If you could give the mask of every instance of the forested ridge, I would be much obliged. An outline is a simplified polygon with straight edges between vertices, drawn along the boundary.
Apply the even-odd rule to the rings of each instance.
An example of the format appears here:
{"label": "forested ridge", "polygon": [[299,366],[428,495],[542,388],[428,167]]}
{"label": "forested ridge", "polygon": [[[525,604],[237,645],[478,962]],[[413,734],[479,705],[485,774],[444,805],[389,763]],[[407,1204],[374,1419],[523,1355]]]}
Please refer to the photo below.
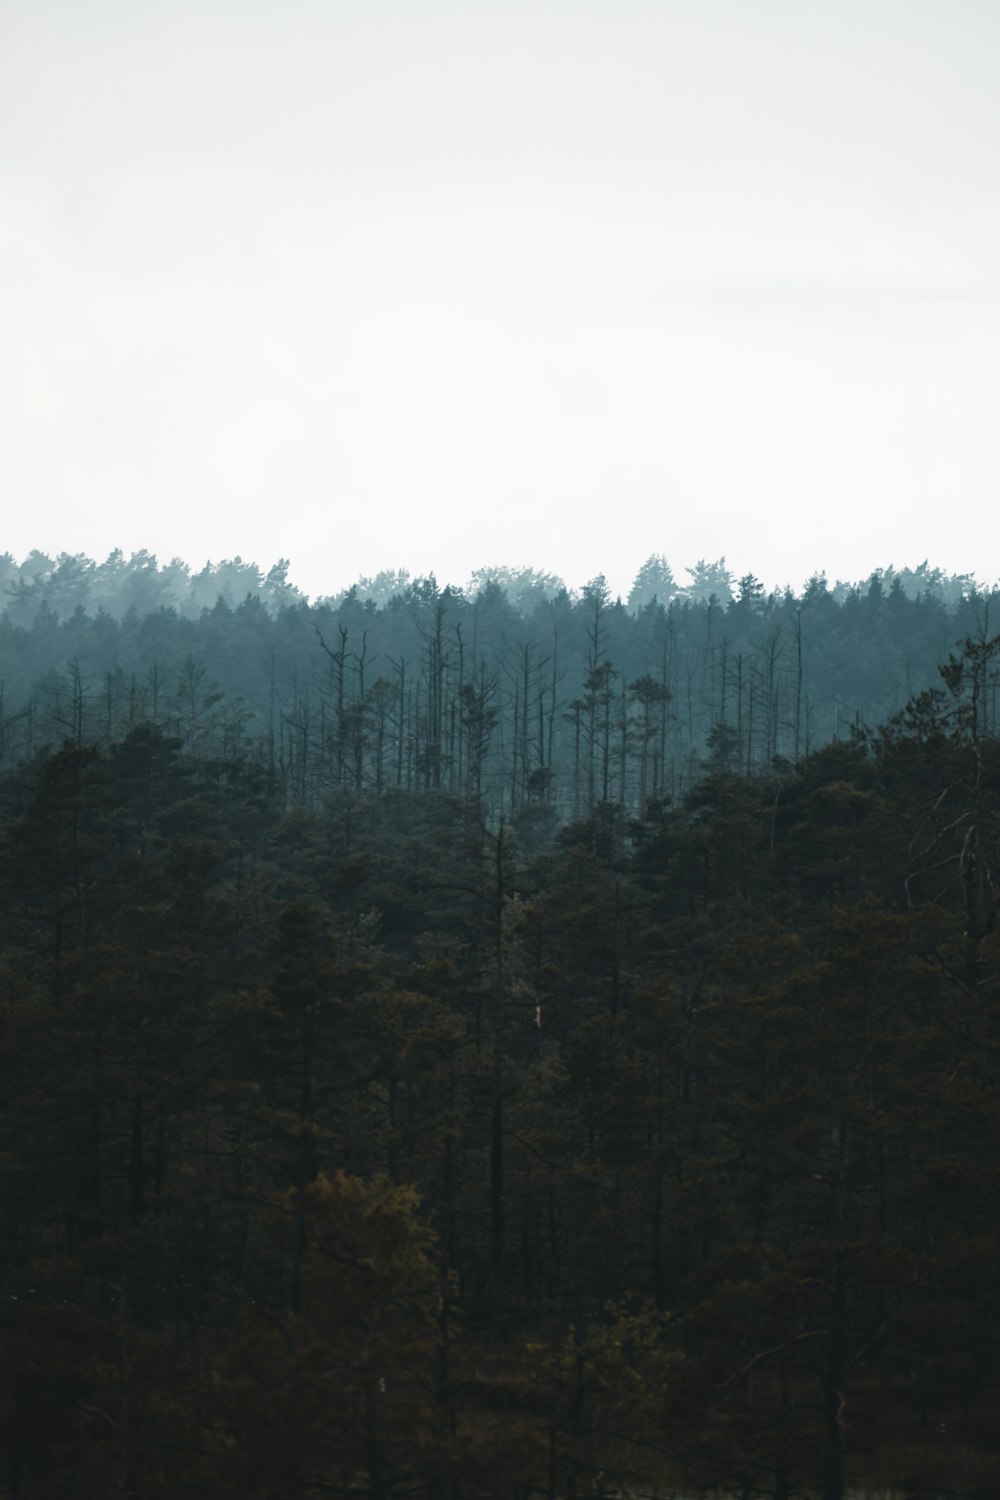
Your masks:
{"label": "forested ridge", "polygon": [[200,612],[35,608],[0,622],[4,688],[0,785],[0,1245],[0,1496],[424,1499],[689,1493],[841,1499],[848,1486],[890,1486],[915,1497],[997,1495],[1000,1469],[1000,1024],[998,668],[989,592],[873,580],[838,597],[819,579],[798,599],[742,581],[730,598],[612,601],[599,583],[516,607],[493,579],[475,597],[410,582],[384,602],[215,601]]}

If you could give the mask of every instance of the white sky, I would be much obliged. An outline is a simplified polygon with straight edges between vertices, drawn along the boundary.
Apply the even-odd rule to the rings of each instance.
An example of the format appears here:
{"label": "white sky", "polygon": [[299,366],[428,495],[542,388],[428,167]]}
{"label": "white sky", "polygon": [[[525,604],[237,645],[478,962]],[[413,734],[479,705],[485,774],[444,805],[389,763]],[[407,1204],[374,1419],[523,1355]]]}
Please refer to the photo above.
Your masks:
{"label": "white sky", "polygon": [[923,559],[991,581],[1000,573],[1000,2],[993,0],[473,0],[0,0],[0,550],[179,553],[195,564],[239,553],[264,565],[287,555],[300,587],[324,594],[386,566],[458,582],[483,563],[526,562],[579,583],[601,571],[623,592],[649,552],[665,552],[678,574],[701,555],[796,586],[817,567],[844,578]]}

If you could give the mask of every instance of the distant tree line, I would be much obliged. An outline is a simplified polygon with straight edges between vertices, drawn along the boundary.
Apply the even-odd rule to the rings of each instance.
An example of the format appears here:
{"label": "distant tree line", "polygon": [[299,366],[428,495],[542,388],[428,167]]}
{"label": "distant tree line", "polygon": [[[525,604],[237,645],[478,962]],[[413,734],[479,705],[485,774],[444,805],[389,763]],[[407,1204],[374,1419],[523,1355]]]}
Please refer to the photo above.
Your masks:
{"label": "distant tree line", "polygon": [[[118,619],[133,609],[143,615],[165,607],[195,618],[222,599],[233,608],[252,597],[274,612],[307,599],[288,578],[290,560],[282,558],[266,571],[238,556],[194,570],[178,556],[164,564],[145,549],[127,556],[118,548],[100,563],[82,554],[61,553],[54,557],[36,549],[19,562],[9,553],[0,555],[0,611],[18,624],[30,624],[42,606],[64,620],[80,609],[89,614],[104,612]],[[667,606],[673,601],[706,602],[713,596],[723,607],[740,595],[762,596],[765,590],[751,574],[737,580],[723,558],[686,567],[687,580],[678,581],[664,554],[651,554],[640,566],[626,600],[633,613],[654,602]],[[500,587],[517,613],[529,616],[539,603],[563,594],[580,597],[557,575],[527,566],[493,566],[475,569],[463,590],[449,589],[473,599],[490,584]],[[970,574],[948,574],[924,561],[917,568],[881,568],[866,581],[866,587],[877,579],[886,591],[899,586],[910,599],[929,593],[951,610],[970,596],[991,593]],[[372,576],[363,576],[347,589],[312,601],[335,607],[350,599],[381,607],[430,581],[412,577],[407,569],[385,569]],[[828,588],[838,604],[860,585],[838,581]]]}
{"label": "distant tree line", "polygon": [[[735,581],[721,560],[689,568],[690,582],[679,589],[664,557],[650,557],[639,571],[627,604],[613,598],[602,577],[572,595],[557,578],[528,569],[482,569],[465,591],[395,572],[363,580],[340,596],[310,603],[289,583],[284,559],[265,573],[237,558],[193,574],[177,559],[161,568],[150,554],[113,554],[102,564],[64,555],[54,561],[34,552],[20,565],[0,557],[4,607],[0,620],[0,765],[66,740],[79,745],[119,737],[140,722],[153,724],[200,753],[249,754],[279,776],[291,800],[316,805],[333,789],[380,797],[390,788],[435,789],[482,798],[493,819],[519,817],[545,833],[610,801],[640,815],[651,800],[680,798],[715,764],[749,773],[800,760],[818,746],[884,720],[934,679],[935,667],[959,638],[985,639],[997,614],[997,592],[931,568],[876,573],[863,586],[830,585],[817,574],[801,592],[767,592],[752,574]],[[990,715],[996,714],[996,683],[985,686]]]}

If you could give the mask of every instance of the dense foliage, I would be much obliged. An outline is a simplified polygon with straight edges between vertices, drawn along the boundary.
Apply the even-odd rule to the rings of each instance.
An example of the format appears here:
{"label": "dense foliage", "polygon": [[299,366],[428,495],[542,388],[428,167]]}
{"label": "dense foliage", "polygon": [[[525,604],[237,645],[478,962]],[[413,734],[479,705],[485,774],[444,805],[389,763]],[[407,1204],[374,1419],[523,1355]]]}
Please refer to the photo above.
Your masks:
{"label": "dense foliage", "polygon": [[[1,1237],[0,1496],[318,1498],[331,1495],[468,1500],[680,1489],[839,1500],[848,1484],[892,1484],[915,1496],[991,1494],[1000,1458],[1000,1065],[998,887],[1000,744],[994,732],[1000,643],[978,635],[894,719],[792,757],[747,757],[730,699],[675,797],[611,722],[606,781],[601,699],[581,751],[577,817],[559,820],[574,782],[554,800],[545,777],[519,799],[488,786],[472,729],[457,734],[463,772],[417,737],[408,778],[371,759],[377,720],[335,716],[302,778],[200,676],[169,719],[146,696],[99,721],[80,666],[63,747],[9,757],[0,787]],[[316,711],[337,709],[337,659],[315,643],[315,610],[242,607],[184,622],[172,614],[115,626],[236,641],[252,620],[276,652],[285,630],[335,675]],[[427,694],[434,684],[435,623],[477,605],[435,596],[401,603]],[[604,630],[623,653],[641,622],[594,597],[562,602],[567,628]],[[467,701],[442,670],[442,696],[418,723],[449,722]]]}

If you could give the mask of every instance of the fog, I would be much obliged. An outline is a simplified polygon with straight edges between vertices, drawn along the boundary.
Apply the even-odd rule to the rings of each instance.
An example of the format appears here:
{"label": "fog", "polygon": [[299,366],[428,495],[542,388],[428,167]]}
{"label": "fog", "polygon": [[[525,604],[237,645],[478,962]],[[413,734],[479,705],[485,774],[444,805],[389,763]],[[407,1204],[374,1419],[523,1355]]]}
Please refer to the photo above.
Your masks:
{"label": "fog", "polygon": [[645,555],[665,551],[676,568],[719,554],[779,585],[821,568],[847,578],[929,556],[941,567],[996,577],[1000,548],[989,522],[998,480],[991,397],[1000,382],[996,80],[1000,18],[989,4],[762,4],[476,5],[65,5],[43,0],[0,10],[0,183],[4,204],[0,274],[0,479],[11,551],[150,549],[165,557],[290,556],[299,586],[318,594],[389,565],[459,581],[484,562],[525,560],[579,582],[601,571],[623,591]]}

